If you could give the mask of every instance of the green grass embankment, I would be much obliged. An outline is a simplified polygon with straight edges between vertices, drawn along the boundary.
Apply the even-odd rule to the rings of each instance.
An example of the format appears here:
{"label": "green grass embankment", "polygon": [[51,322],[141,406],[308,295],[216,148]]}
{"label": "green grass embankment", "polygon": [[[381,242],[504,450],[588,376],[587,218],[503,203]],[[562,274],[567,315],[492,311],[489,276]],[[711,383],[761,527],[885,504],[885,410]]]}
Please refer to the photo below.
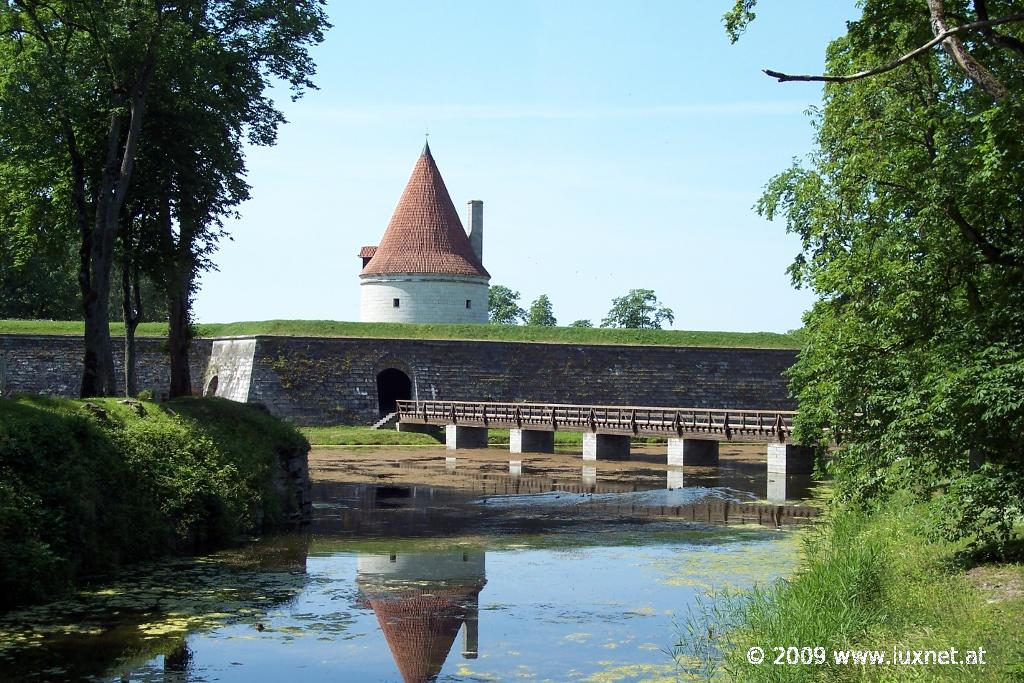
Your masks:
{"label": "green grass embankment", "polygon": [[375,429],[363,426],[329,426],[325,427],[300,427],[299,431],[315,446],[367,446],[371,445],[380,446],[436,446],[442,442],[428,434],[408,432],[399,432],[393,428],[385,429]]}
{"label": "green grass embankment", "polygon": [[[803,343],[800,331],[787,333],[617,329],[522,326],[479,324],[411,324],[305,320],[273,320],[248,322],[198,324],[196,329],[200,337],[268,335],[291,336],[506,341],[581,344],[606,344],[676,346],[799,349]],[[84,330],[83,322],[70,321],[0,320],[0,334],[29,334],[82,335]],[[166,323],[142,323],[136,333],[143,337],[164,337],[167,333]],[[110,332],[117,337],[124,334],[123,324],[113,323]]]}
{"label": "green grass embankment", "polygon": [[303,455],[309,445],[294,428],[249,406],[221,399],[181,399],[162,404],[145,402],[128,405],[116,399],[93,399],[89,402],[48,398],[0,399],[0,587],[0,608],[52,596],[70,588],[77,579],[169,552],[191,552],[229,543],[241,534],[282,523],[287,503],[273,487],[280,454]]}
{"label": "green grass embankment", "polygon": [[[734,681],[902,681],[907,680],[1024,681],[1024,565],[1009,563],[975,565],[962,545],[933,540],[925,524],[929,516],[924,505],[894,504],[874,513],[838,512],[805,540],[805,564],[792,579],[721,601],[711,601],[703,619],[732,625],[706,642],[707,624],[690,622],[680,654],[706,656],[704,676],[714,667],[708,654],[717,650],[725,654],[717,674]],[[896,651],[948,651],[955,647],[962,659],[969,650],[985,649],[985,666],[959,664],[876,665],[836,664],[835,650],[879,651],[891,662]],[[778,647],[823,648],[823,662],[810,664],[774,663]],[[764,649],[765,662],[753,665],[746,656],[752,646]],[[681,663],[692,665],[694,660],[683,656]]]}

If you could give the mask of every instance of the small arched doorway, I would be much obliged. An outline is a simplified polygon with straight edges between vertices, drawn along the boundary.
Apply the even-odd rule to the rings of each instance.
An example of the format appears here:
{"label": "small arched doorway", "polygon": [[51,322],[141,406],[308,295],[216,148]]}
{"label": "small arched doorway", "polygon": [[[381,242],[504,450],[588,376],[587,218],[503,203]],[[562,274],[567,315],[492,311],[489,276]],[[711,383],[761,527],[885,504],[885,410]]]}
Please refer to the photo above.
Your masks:
{"label": "small arched doorway", "polygon": [[204,396],[215,396],[219,385],[219,377],[215,374],[210,381],[205,392]]}
{"label": "small arched doorway", "polygon": [[412,382],[408,375],[395,368],[388,368],[378,373],[376,381],[380,416],[384,416],[397,411],[397,400],[410,400],[412,396]]}

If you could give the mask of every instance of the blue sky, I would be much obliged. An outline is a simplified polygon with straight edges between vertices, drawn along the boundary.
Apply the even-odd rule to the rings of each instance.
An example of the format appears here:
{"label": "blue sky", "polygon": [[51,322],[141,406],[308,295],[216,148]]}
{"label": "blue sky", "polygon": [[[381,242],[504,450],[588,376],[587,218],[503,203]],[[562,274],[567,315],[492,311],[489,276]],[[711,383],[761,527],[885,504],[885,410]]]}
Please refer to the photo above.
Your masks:
{"label": "blue sky", "polygon": [[852,0],[794,0],[763,2],[757,20],[737,45],[729,44],[720,20],[731,0],[614,2],[574,1],[499,2],[475,1],[332,3],[327,7],[334,27],[315,51],[320,89],[294,103],[280,98],[288,120],[275,147],[248,150],[252,195],[216,258],[220,271],[206,274],[195,306],[202,323],[283,318],[359,320],[358,249],[378,242],[418,156],[428,128],[433,154],[461,216],[469,199],[484,200],[484,260],[493,282],[522,292],[524,308],[541,293],[549,294],[560,325],[585,317],[599,323],[614,298],[633,288],[651,288],[676,314],[674,329],[782,331],[798,327],[812,295],[792,289],[785,271],[799,247],[781,223],[762,220],[751,210],[768,178],[811,150],[812,132],[805,110],[820,103],[821,88],[814,84],[779,84],[760,73],[761,68],[820,73],[826,45],[857,15]]}

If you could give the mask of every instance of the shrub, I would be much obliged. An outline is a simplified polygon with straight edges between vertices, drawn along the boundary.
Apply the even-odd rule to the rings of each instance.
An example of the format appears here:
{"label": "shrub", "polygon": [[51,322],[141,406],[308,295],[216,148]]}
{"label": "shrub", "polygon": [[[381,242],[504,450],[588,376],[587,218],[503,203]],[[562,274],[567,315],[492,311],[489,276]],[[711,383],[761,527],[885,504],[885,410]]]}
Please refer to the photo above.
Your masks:
{"label": "shrub", "polygon": [[192,551],[226,543],[241,533],[281,522],[284,504],[273,483],[279,460],[308,450],[307,441],[290,427],[254,408],[221,399],[180,399],[163,405],[102,399],[83,402],[62,399],[24,398],[0,401],[0,585],[0,609],[67,589],[75,577],[105,571],[122,564],[172,551]]}

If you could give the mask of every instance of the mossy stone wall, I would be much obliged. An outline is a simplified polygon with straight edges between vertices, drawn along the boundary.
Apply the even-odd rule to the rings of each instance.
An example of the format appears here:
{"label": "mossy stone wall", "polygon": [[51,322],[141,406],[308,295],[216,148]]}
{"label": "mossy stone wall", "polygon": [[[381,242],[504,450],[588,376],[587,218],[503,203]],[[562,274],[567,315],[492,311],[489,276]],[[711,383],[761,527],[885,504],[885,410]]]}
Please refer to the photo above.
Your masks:
{"label": "mossy stone wall", "polygon": [[[265,404],[271,413],[303,425],[370,424],[378,418],[377,375],[387,368],[398,368],[412,379],[414,398],[486,401],[521,401],[679,407],[793,409],[796,403],[789,397],[784,372],[796,360],[796,350],[763,349],[595,345],[478,341],[257,336],[251,363],[232,365],[248,373],[248,400]],[[81,360],[79,339],[73,337],[0,335],[0,354],[6,361],[6,391],[72,396],[77,393]],[[167,361],[162,339],[140,340],[140,387],[153,389],[157,396],[166,391]],[[210,381],[209,360],[214,339],[199,339],[194,342],[193,381],[197,388]],[[238,386],[222,367],[218,387]]]}

